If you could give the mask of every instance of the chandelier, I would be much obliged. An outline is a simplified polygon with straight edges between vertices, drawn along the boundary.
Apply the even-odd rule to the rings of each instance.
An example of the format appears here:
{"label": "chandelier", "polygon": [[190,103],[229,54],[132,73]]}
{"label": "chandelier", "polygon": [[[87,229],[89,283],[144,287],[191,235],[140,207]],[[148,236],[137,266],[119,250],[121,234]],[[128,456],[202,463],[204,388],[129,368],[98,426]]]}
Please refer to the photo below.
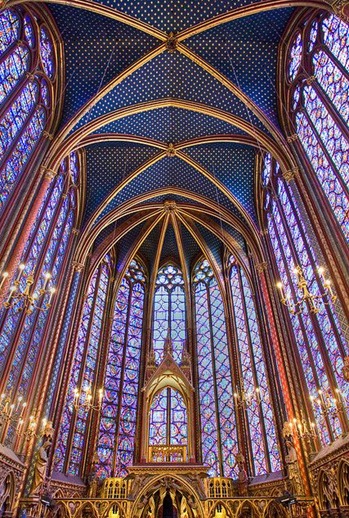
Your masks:
{"label": "chandelier", "polygon": [[81,408],[88,412],[91,410],[95,410],[99,411],[101,408],[103,397],[103,389],[100,388],[98,391],[98,400],[96,404],[93,404],[93,393],[92,388],[89,384],[84,388],[78,389],[78,387],[74,388],[74,396],[73,405],[77,413]]}
{"label": "chandelier", "polygon": [[260,388],[256,387],[254,390],[246,391],[242,389],[240,392],[237,386],[234,393],[234,397],[235,401],[237,407],[245,409],[251,406],[254,401],[258,406],[262,400]]}
{"label": "chandelier", "polygon": [[[13,308],[18,312],[24,310],[29,316],[35,309],[41,311],[47,311],[51,306],[52,298],[57,289],[53,286],[48,287],[48,283],[52,277],[49,271],[45,273],[42,287],[36,291],[32,288],[34,281],[34,272],[29,273],[26,278],[24,283],[21,281],[26,265],[22,262],[18,268],[18,276],[10,287],[7,298],[3,304],[6,309]],[[9,275],[6,271],[2,273],[2,278],[0,282],[0,291],[2,287]],[[45,300],[46,294],[50,294],[48,300]]]}
{"label": "chandelier", "polygon": [[[35,432],[37,427],[38,421],[35,410],[27,419],[26,413],[27,409],[27,403],[21,394],[16,399],[12,399],[11,394],[2,393],[0,396],[0,442],[5,442],[10,427],[15,427],[15,434],[19,437],[24,437],[28,440],[35,436],[37,436]],[[42,424],[43,428],[47,425],[47,420],[43,419]]]}
{"label": "chandelier", "polygon": [[342,394],[340,390],[336,388],[333,395],[329,389],[317,389],[317,396],[310,395],[310,400],[313,405],[318,407],[320,414],[324,417],[328,416],[333,418],[338,417],[343,410],[342,398]]}
{"label": "chandelier", "polygon": [[299,300],[293,300],[290,294],[286,294],[282,283],[278,281],[277,286],[281,293],[281,303],[286,306],[292,314],[298,315],[303,311],[306,304],[308,304],[311,313],[319,313],[321,304],[328,305],[330,301],[326,300],[329,297],[332,302],[335,302],[337,298],[332,289],[331,281],[324,276],[324,268],[320,266],[317,270],[324,286],[324,293],[312,293],[310,290],[301,267],[299,265],[294,268],[293,272],[296,277],[296,284],[301,293]]}
{"label": "chandelier", "polygon": [[294,419],[285,423],[284,430],[286,430],[288,426],[289,434],[300,439],[304,439],[308,441],[312,439],[316,438],[317,434],[316,433],[316,426],[314,422],[308,423],[302,414],[301,419],[293,418]]}

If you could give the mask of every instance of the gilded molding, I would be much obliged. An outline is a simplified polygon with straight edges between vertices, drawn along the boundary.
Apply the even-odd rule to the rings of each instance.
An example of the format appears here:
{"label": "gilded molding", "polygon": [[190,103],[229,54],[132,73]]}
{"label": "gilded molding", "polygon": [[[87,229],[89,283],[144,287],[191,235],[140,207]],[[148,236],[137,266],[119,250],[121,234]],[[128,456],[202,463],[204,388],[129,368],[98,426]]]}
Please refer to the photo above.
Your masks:
{"label": "gilded molding", "polygon": [[42,177],[43,175],[46,179],[51,180],[54,178],[55,178],[56,174],[57,174],[56,171],[45,166],[41,166],[41,170],[40,170]]}
{"label": "gilded molding", "polygon": [[293,168],[293,169],[285,171],[282,174],[283,179],[288,183],[292,181],[298,176],[299,176],[299,169],[297,168]]}
{"label": "gilded molding", "polygon": [[306,79],[306,83],[307,85],[311,85],[312,83],[316,81],[316,77],[313,75],[311,76],[310,76]]}
{"label": "gilded molding", "polygon": [[293,134],[287,137],[287,142],[290,143],[294,142],[298,140],[298,136],[297,134]]}
{"label": "gilded molding", "polygon": [[264,261],[264,262],[257,263],[255,266],[257,272],[260,274],[267,270],[268,264],[267,266],[267,262]]}
{"label": "gilded molding", "polygon": [[73,261],[72,265],[74,270],[77,272],[81,272],[85,267],[85,264],[82,263],[77,261]]}
{"label": "gilded molding", "polygon": [[334,12],[337,16],[341,18],[348,23],[349,23],[349,1],[347,0],[331,0],[331,5]]}
{"label": "gilded molding", "polygon": [[43,136],[49,140],[52,141],[54,137],[55,136],[47,131],[43,131]]}

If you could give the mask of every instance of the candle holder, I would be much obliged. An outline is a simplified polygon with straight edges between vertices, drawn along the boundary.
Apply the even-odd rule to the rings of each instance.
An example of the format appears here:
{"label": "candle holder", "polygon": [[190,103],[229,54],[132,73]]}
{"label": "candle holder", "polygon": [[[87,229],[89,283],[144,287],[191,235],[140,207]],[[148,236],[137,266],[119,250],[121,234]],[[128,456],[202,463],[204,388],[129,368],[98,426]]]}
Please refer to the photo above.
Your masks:
{"label": "candle holder", "polygon": [[311,293],[303,272],[299,265],[295,267],[293,271],[296,277],[296,285],[301,292],[301,296],[299,300],[295,301],[292,299],[291,295],[286,293],[282,283],[278,282],[276,286],[280,291],[282,304],[286,306],[292,314],[297,315],[304,311],[305,306],[307,303],[311,313],[319,313],[321,304],[327,305],[336,301],[337,297],[334,293],[330,279],[324,277],[324,267],[319,267],[317,271],[322,281],[324,288],[324,293]]}
{"label": "candle holder", "polygon": [[234,399],[237,407],[245,409],[251,406],[254,401],[258,405],[262,402],[262,397],[261,392],[259,387],[257,387],[253,390],[250,391],[240,390],[240,392],[237,386],[234,395]]}
{"label": "candle holder", "polygon": [[99,411],[101,409],[103,397],[103,389],[98,389],[98,399],[97,403],[93,403],[93,393],[92,388],[89,384],[84,388],[78,389],[78,386],[74,390],[74,398],[73,405],[77,413],[82,407],[88,412],[91,410],[95,410]]}
{"label": "candle holder", "polygon": [[[46,272],[44,275],[44,280],[41,288],[36,291],[33,289],[34,281],[34,273],[33,271],[27,275],[24,286],[21,288],[23,285],[22,279],[26,265],[22,262],[18,268],[18,273],[16,278],[11,285],[6,299],[3,304],[6,309],[13,308],[18,312],[21,311],[25,311],[29,315],[35,310],[44,311],[48,311],[51,306],[53,296],[56,291],[56,287],[48,285],[52,277],[50,273]],[[6,271],[2,273],[0,284],[0,291],[9,275]],[[46,295],[49,295],[48,300],[45,300]]]}

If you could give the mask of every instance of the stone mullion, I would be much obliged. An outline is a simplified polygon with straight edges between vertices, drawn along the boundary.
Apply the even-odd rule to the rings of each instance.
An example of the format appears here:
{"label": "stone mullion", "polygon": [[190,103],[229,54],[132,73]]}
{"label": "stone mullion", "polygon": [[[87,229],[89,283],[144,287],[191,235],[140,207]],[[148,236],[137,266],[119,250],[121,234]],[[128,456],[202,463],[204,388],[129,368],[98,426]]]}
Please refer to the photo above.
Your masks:
{"label": "stone mullion", "polygon": [[277,437],[280,453],[282,450],[282,440],[281,442],[283,424],[287,419],[284,400],[277,369],[275,355],[272,351],[272,342],[270,333],[265,330],[268,329],[268,321],[263,300],[263,294],[261,290],[259,279],[256,274],[256,270],[264,271],[267,267],[267,263],[261,263],[257,266],[252,261],[252,276],[255,289],[255,306],[257,318],[257,324],[262,342],[263,358],[265,359],[264,364],[269,392],[269,397],[272,403],[272,410],[277,432]]}
{"label": "stone mullion", "polygon": [[[259,386],[256,368],[254,358],[254,354],[251,337],[249,324],[248,315],[246,304],[245,293],[243,287],[241,274],[241,270],[239,267],[238,274],[239,284],[242,302],[245,324],[246,328],[246,332],[248,343],[248,347],[252,369],[253,379],[255,389]],[[271,471],[270,461],[269,456],[269,450],[268,443],[266,439],[266,434],[263,411],[262,412],[261,402],[258,405],[258,412],[260,424],[262,431],[262,437],[264,448],[264,452],[266,457],[267,471]],[[255,301],[253,295],[252,286],[250,286],[252,299],[255,306]],[[252,445],[252,439],[250,433],[250,440]],[[247,409],[245,409],[245,413],[247,417]],[[256,306],[255,309],[256,312]]]}
{"label": "stone mullion", "polygon": [[[323,153],[326,157],[328,162],[332,168],[338,181],[341,185],[344,192],[349,196],[349,190],[342,176],[339,171],[337,166],[334,161],[327,149],[325,143],[322,141],[321,136],[315,126],[311,119],[310,115],[305,107],[302,110],[302,111],[317,140],[317,142]],[[327,203],[329,203],[323,191],[322,192],[324,197]],[[309,158],[308,160],[310,164],[311,168],[313,168]],[[317,179],[318,183],[320,181]],[[314,170],[315,176],[316,174]]]}
{"label": "stone mullion", "polygon": [[[52,450],[55,450],[57,441],[59,437],[60,427],[62,424],[62,416],[66,402],[66,398],[69,386],[69,383],[72,372],[72,364],[74,357],[77,344],[77,340],[80,324],[87,295],[89,273],[83,264],[75,264],[73,263],[74,275],[78,275],[78,286],[70,320],[70,325],[65,341],[66,347],[63,361],[62,362],[62,370],[57,381],[57,387],[50,406],[50,415],[53,421],[53,425],[56,431]],[[82,270],[84,271],[83,275],[79,275]]]}
{"label": "stone mullion", "polygon": [[[59,344],[59,341],[54,337],[58,337],[63,325],[67,303],[69,299],[69,287],[73,278],[74,270],[70,268],[67,278],[62,280],[60,296],[53,308],[58,309],[56,314],[61,315],[56,324],[50,325],[55,318],[52,311],[50,321],[47,326],[46,336],[42,337],[44,342],[47,338],[48,345],[47,350],[51,351],[47,363],[44,357],[41,358],[41,366],[38,368],[40,380],[36,383],[36,393],[35,397],[38,410],[38,416],[47,417],[48,421],[52,421],[52,415],[49,407],[50,397],[50,386],[54,381],[52,374],[54,367],[54,362]],[[25,494],[29,496],[34,474],[34,464],[30,461],[26,476],[25,489]],[[71,236],[67,247],[68,255],[63,262],[61,271],[64,271],[71,261],[74,250],[74,240]],[[41,444],[41,438],[39,438],[34,447],[28,454],[33,459]],[[54,448],[50,448],[48,472],[50,471]],[[43,367],[46,362],[46,368]]]}
{"label": "stone mullion", "polygon": [[[80,365],[78,379],[77,384],[77,388],[80,389],[85,369],[88,349],[90,340],[92,324],[94,317],[97,298],[98,293],[101,274],[101,266],[100,266],[96,277],[95,288],[93,298],[86,335],[84,342],[84,347],[82,357],[82,361]],[[69,469],[71,454],[73,440],[75,432],[77,417],[78,419],[78,411],[73,408],[67,442],[67,449],[63,472],[66,473]],[[74,365],[74,355],[72,359],[71,367],[75,366]],[[78,345],[78,335],[77,333],[76,342],[76,348]],[[74,371],[71,368],[70,379]],[[69,380],[68,381],[68,391],[69,389]],[[81,318],[83,315],[83,309],[82,311]],[[85,298],[84,303],[85,305],[86,299]]]}
{"label": "stone mullion", "polygon": [[[40,256],[35,268],[37,276],[40,270],[46,254],[51,238],[52,234],[54,230],[54,225],[51,221],[49,231],[45,238],[45,243],[43,247],[40,252]],[[6,366],[3,375],[2,383],[1,385],[3,389],[6,385],[6,381],[8,377],[17,348],[12,346],[9,356],[6,361]],[[12,341],[12,345],[17,343],[20,337],[24,327],[27,316],[24,309],[19,321],[15,335]],[[56,221],[62,205],[62,196],[55,210],[54,222]],[[34,322],[32,327],[31,336],[35,329],[35,324],[37,322],[38,316],[39,311],[38,311]],[[37,231],[33,234],[32,243],[36,237],[38,229],[42,220],[41,218],[37,225]],[[6,321],[6,317],[3,317],[3,326]],[[35,281],[33,285],[34,287],[37,283],[37,277]],[[4,315],[8,314],[5,311]],[[29,246],[28,253],[29,253],[30,248]],[[26,348],[28,349],[28,344]]]}
{"label": "stone mullion", "polygon": [[[104,379],[109,347],[109,343],[111,327],[110,310],[110,304],[112,300],[112,292],[114,281],[114,279],[109,272],[109,277],[103,312],[103,318],[102,327],[99,340],[98,355],[96,360],[95,379],[92,402],[95,406],[99,401],[99,388],[104,389]],[[91,466],[93,461],[93,455],[96,451],[97,447],[100,418],[101,414],[101,409],[94,417],[94,410],[91,409],[87,419],[85,437],[86,435],[85,445],[83,455],[83,463],[82,472],[85,476],[87,475],[86,468]]]}
{"label": "stone mullion", "polygon": [[[310,364],[311,364],[312,372],[317,389],[321,388],[321,386],[318,377],[316,366],[314,362],[313,356],[308,344],[307,335],[303,320],[300,315],[296,315],[301,329]],[[298,348],[293,328],[292,322],[290,320],[289,311],[284,305],[284,315],[289,329],[290,335],[294,337],[294,342],[296,345],[296,362],[298,366],[298,372],[303,372],[303,367]],[[278,242],[278,246],[281,252],[282,258],[286,269],[287,260],[284,254],[282,244],[280,240],[280,237],[273,217],[272,224],[274,226]],[[296,296],[295,288],[293,284],[290,272],[286,270],[291,290],[294,300]],[[307,393],[309,393],[306,380],[304,378],[304,385],[305,389],[303,392],[304,401],[308,401]],[[326,423],[330,437],[332,433],[330,424],[326,417]],[[310,405],[311,410],[311,414],[315,421],[313,407]]]}
{"label": "stone mullion", "polygon": [[[225,261],[225,268],[224,277],[226,286],[227,300],[227,311],[230,318],[226,318],[226,323],[229,339],[231,345],[229,348],[232,360],[230,363],[232,378],[234,384],[233,391],[235,394],[236,388],[243,386],[239,348],[239,343],[236,331],[236,323],[231,290],[230,275],[231,266],[227,265]],[[251,474],[253,473],[253,462],[251,454],[251,446],[249,428],[245,413],[237,405],[236,397],[234,400],[234,407],[236,419],[239,450],[248,461],[248,467]]]}
{"label": "stone mullion", "polygon": [[[298,225],[299,230],[307,249],[309,260],[312,266],[318,289],[322,286],[313,255],[311,251],[308,246],[308,242],[309,240],[308,236],[305,232],[294,203],[291,194],[289,185],[285,182],[285,189],[287,193],[288,199],[292,208],[293,213]],[[328,306],[325,306],[326,312],[328,317],[331,322],[334,332],[338,346],[342,355],[345,356],[346,352],[344,349],[344,347],[331,311],[329,311]],[[330,295],[326,294],[326,298],[330,300]]]}
{"label": "stone mullion", "polygon": [[193,302],[191,310],[192,320],[192,335],[193,339],[192,344],[192,364],[193,386],[195,390],[194,403],[194,421],[196,425],[194,433],[195,433],[195,446],[196,450],[195,453],[197,462],[202,462],[202,439],[200,431],[202,430],[201,423],[200,408],[199,397],[200,393],[199,388],[198,360],[197,349],[197,334],[196,311],[196,307],[195,286],[192,282],[191,289],[192,295],[191,297]]}
{"label": "stone mullion", "polygon": [[[210,335],[211,360],[212,362],[213,383],[215,402],[215,408],[216,420],[218,445],[218,458],[220,470],[220,476],[224,478],[224,467],[222,455],[222,442],[220,430],[220,414],[218,400],[218,394],[216,372],[216,361],[214,351],[214,338],[212,318],[211,298],[210,285],[206,282],[204,283],[206,291],[206,296],[208,311],[208,316]],[[218,284],[217,287],[219,289]]]}
{"label": "stone mullion", "polygon": [[[129,327],[131,311],[131,306],[133,294],[134,282],[128,282],[129,293],[128,294],[128,301],[126,321],[125,328],[124,336],[123,353],[123,357],[121,369],[120,374],[120,384],[118,404],[116,420],[117,427],[116,428],[115,442],[115,446],[117,446],[119,438],[120,420],[122,401],[123,387],[125,375],[126,355],[127,345],[129,334]],[[113,466],[113,475],[114,477],[117,469],[116,462],[116,455],[117,451],[116,447],[114,451]]]}
{"label": "stone mullion", "polygon": [[[51,226],[51,230],[50,234],[46,243],[46,247],[41,257],[41,267],[46,255],[46,254],[51,242],[52,235],[56,227],[57,221],[59,217],[65,201],[61,199],[58,207],[56,208],[55,217]],[[31,335],[26,348],[26,352],[24,357],[22,361],[22,367],[18,377],[17,384],[17,390],[26,363],[28,353],[32,342],[35,329],[39,319],[40,310],[36,310],[37,314],[34,322],[32,326]],[[64,222],[62,226],[62,230],[53,255],[51,259],[51,269],[56,258],[66,227],[67,220],[69,215],[69,210],[65,214]],[[42,340],[40,348],[41,351],[38,353],[34,371],[32,377],[34,380],[37,379],[38,371],[38,363],[44,349],[45,340],[43,338]],[[52,313],[49,309],[49,314],[46,320],[45,325],[46,330],[52,317]],[[60,275],[64,264],[62,264],[57,276],[56,282],[59,281]],[[32,387],[29,391],[29,397],[32,397],[33,390]]]}

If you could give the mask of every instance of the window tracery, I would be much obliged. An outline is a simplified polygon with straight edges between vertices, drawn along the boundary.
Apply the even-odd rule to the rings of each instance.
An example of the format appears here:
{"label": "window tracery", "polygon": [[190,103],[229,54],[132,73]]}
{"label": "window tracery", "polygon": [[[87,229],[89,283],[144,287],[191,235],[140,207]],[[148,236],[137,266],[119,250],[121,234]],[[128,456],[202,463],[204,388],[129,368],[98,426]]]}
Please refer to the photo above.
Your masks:
{"label": "window tracery", "polygon": [[292,120],[302,148],[301,153],[310,165],[326,200],[347,241],[349,237],[348,215],[349,211],[349,169],[348,164],[349,142],[348,122],[349,118],[348,102],[349,84],[349,55],[347,39],[348,25],[333,14],[321,13],[297,27],[291,41],[287,63],[288,86]]}
{"label": "window tracery", "polygon": [[[348,345],[343,334],[334,304],[329,300],[325,300],[326,304],[321,305],[317,313],[312,312],[309,306],[305,305],[303,311],[290,315],[297,350],[309,393],[309,401],[317,426],[317,430],[323,444],[327,444],[342,433],[341,412],[347,410],[349,391],[342,373],[343,359],[348,353]],[[303,220],[300,206],[294,191],[294,185],[288,184],[283,180],[278,163],[268,157],[263,166],[270,169],[270,180],[265,189],[265,200],[264,204],[271,246],[275,257],[278,271],[286,296],[295,299],[301,294],[296,278],[292,273],[296,266],[300,266],[310,289],[322,293],[326,292],[318,271],[317,252],[313,245],[312,239]]]}
{"label": "window tracery", "polygon": [[179,268],[171,264],[167,264],[159,270],[156,281],[156,285],[154,299],[153,322],[153,349],[155,354],[155,358],[158,364],[163,359],[164,344],[169,332],[172,342],[173,352],[173,356],[176,362],[180,363],[184,344],[186,336],[186,307],[185,300],[184,281],[182,273]]}
{"label": "window tracery", "polygon": [[[6,9],[0,15],[0,32],[1,36],[0,53],[0,101],[4,107],[0,120],[0,214],[2,213],[29,161],[42,141],[43,131],[47,128],[51,113],[53,102],[52,95],[56,68],[54,50],[51,37],[47,28],[22,9]],[[34,49],[38,41],[38,50]],[[41,57],[39,64],[38,51]]]}
{"label": "window tracery", "polygon": [[[70,179],[69,164],[69,158],[62,163],[58,174],[52,183],[45,196],[20,261],[25,264],[21,279],[20,289],[24,291],[26,278],[29,274],[34,273],[34,292],[38,293],[45,281],[44,275],[47,271],[52,274],[48,285],[56,286],[58,281],[67,250],[76,215],[76,191]],[[0,378],[2,377],[4,389],[15,394],[18,390],[23,396],[29,389],[42,347],[43,336],[49,313],[35,310],[29,314],[15,307],[0,310]],[[48,301],[49,294],[47,294],[40,303],[42,308]],[[16,348],[11,347],[16,342]]]}
{"label": "window tracery", "polygon": [[105,395],[102,403],[97,452],[98,459],[97,472],[99,477],[123,476],[127,474],[126,468],[133,463],[134,445],[136,430],[137,407],[139,384],[144,302],[146,281],[143,267],[138,261],[132,260],[119,288],[115,305],[104,384]]}
{"label": "window tracery", "polygon": [[223,300],[218,285],[211,268],[207,260],[203,260],[195,265],[193,283],[194,287],[197,346],[198,376],[201,427],[202,457],[203,463],[210,466],[210,475],[234,478],[237,474],[235,463],[235,457],[238,451],[235,410],[234,405],[233,384],[228,346]]}
{"label": "window tracery", "polygon": [[243,268],[242,270],[231,256],[230,281],[234,315],[234,326],[236,330],[238,354],[240,366],[240,388],[247,397],[251,397],[251,401],[246,410],[247,422],[249,430],[250,442],[252,451],[253,473],[259,475],[271,471],[277,471],[281,468],[276,429],[271,401],[266,368],[256,310],[250,285]]}

